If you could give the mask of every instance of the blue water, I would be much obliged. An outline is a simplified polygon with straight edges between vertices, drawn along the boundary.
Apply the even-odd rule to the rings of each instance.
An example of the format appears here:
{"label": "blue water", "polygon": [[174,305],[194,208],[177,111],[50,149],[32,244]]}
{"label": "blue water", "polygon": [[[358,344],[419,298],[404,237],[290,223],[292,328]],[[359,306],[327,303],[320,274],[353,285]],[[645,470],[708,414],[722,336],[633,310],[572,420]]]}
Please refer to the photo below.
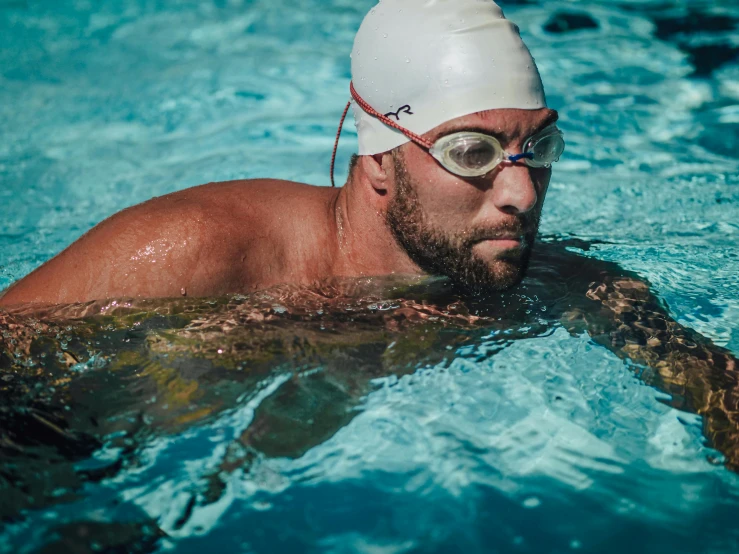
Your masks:
{"label": "blue water", "polygon": [[[490,338],[478,333],[466,347],[450,346],[452,358],[374,375],[347,419],[298,455],[265,455],[225,471],[222,465],[236,439],[248,430],[260,406],[299,372],[321,371],[321,366],[295,368],[283,359],[252,384],[184,364],[185,377],[160,369],[177,341],[151,326],[144,366],[122,370],[110,354],[73,366],[71,381],[43,381],[43,387],[71,388],[70,432],[91,426],[76,416],[96,394],[114,403],[117,394],[138,394],[142,402],[110,409],[93,446],[67,460],[33,458],[33,477],[24,476],[25,489],[6,476],[26,464],[8,456],[0,480],[0,552],[34,552],[50,543],[54,552],[74,551],[60,529],[72,527],[83,552],[108,549],[116,541],[88,530],[123,522],[146,523],[167,536],[148,542],[134,533],[127,551],[226,552],[736,552],[739,547],[739,477],[721,464],[722,457],[704,437],[701,417],[670,407],[670,396],[638,378],[631,363],[550,321],[547,331],[489,348]],[[269,176],[325,186],[336,124],[348,97],[349,55],[354,32],[373,2],[366,0],[108,0],[0,0],[0,290],[32,270],[107,216],[146,199],[205,182]],[[518,23],[543,76],[550,106],[559,110],[568,153],[556,167],[541,229],[546,237],[577,238],[591,246],[581,255],[616,263],[646,280],[673,318],[739,356],[739,7],[735,1],[539,1],[501,2],[508,17]],[[349,123],[339,153],[340,179],[357,140]],[[191,500],[219,471],[222,487],[211,501]],[[127,460],[98,479],[81,479],[79,473]],[[210,408],[206,417],[173,405],[176,398]],[[143,421],[155,430],[128,435],[129,420]],[[201,336],[203,351],[224,340],[222,333]],[[150,379],[161,389],[137,387],[132,376]]]}

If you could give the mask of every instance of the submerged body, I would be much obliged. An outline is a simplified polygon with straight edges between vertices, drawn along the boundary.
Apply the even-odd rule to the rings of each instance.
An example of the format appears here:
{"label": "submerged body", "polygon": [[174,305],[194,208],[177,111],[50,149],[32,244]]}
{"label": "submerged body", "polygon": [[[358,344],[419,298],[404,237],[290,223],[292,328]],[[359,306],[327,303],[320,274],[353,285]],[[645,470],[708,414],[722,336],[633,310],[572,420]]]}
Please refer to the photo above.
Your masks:
{"label": "submerged body", "polygon": [[[281,286],[251,294],[204,300],[193,299],[103,302],[35,310],[21,307],[0,315],[0,449],[8,461],[0,470],[10,476],[5,517],[57,503],[60,481],[73,492],[84,483],[95,488],[98,479],[118,483],[145,464],[147,445],[155,438],[181,437],[199,429],[209,435],[206,450],[211,461],[198,469],[187,492],[192,498],[178,518],[185,525],[193,511],[222,501],[232,478],[244,473],[249,480],[266,458],[298,458],[330,439],[362,412],[368,397],[387,378],[429,372],[440,377],[458,361],[488,365],[475,382],[492,384],[501,398],[509,394],[506,383],[491,377],[507,371],[505,362],[497,366],[498,355],[526,344],[546,350],[546,338],[563,329],[575,337],[591,336],[591,341],[637,363],[628,365],[645,382],[672,394],[671,405],[705,416],[705,435],[725,454],[728,467],[739,468],[738,370],[732,354],[670,319],[647,285],[615,265],[571,252],[587,244],[546,241],[533,253],[530,274],[518,289],[484,296],[464,296],[441,280],[342,280],[317,288]],[[263,396],[245,422],[229,423],[238,431],[227,439],[213,422],[228,419]],[[115,461],[90,471],[76,468],[81,461],[102,449],[121,453]],[[565,381],[571,372],[599,373],[596,367],[574,369],[564,350],[555,355]],[[471,410],[489,424],[497,420],[496,405],[478,404]],[[403,429],[432,424],[394,418],[387,416]],[[458,390],[439,390],[451,406]],[[275,378],[280,385],[272,390],[264,386]],[[53,459],[54,479],[49,479],[49,458]]]}

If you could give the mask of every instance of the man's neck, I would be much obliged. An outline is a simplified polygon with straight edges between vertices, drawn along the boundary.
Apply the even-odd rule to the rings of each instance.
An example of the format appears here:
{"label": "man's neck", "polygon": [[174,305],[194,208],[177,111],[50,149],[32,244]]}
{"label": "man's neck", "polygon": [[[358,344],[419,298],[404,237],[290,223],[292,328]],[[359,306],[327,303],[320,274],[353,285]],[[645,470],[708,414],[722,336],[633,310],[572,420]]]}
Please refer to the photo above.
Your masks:
{"label": "man's neck", "polygon": [[420,275],[422,271],[411,260],[403,249],[399,246],[387,225],[384,213],[378,209],[367,209],[375,204],[371,195],[377,194],[368,183],[361,181],[362,177],[355,175],[341,188],[332,205],[332,216],[335,222],[335,248],[333,270],[334,276]]}

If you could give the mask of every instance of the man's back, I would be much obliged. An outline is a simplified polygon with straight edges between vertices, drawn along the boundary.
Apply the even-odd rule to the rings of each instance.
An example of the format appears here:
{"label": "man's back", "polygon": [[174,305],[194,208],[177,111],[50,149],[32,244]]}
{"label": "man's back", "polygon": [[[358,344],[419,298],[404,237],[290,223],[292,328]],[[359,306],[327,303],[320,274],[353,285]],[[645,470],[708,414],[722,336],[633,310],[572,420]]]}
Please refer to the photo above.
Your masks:
{"label": "man's back", "polygon": [[103,298],[134,297],[214,296],[231,292],[242,292],[286,281],[307,282],[324,277],[330,265],[326,258],[328,230],[333,224],[331,206],[337,196],[336,190],[277,180],[256,180],[208,184],[154,199],[127,209],[105,220],[64,251],[6,292],[0,299],[0,306],[28,303],[71,303]]}

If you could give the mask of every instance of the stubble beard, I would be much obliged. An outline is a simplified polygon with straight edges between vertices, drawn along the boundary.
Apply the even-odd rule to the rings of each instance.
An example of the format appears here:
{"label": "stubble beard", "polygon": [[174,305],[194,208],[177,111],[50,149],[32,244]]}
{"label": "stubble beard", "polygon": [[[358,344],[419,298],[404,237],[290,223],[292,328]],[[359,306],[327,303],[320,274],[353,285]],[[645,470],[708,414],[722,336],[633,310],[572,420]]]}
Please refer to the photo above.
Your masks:
{"label": "stubble beard", "polygon": [[[396,241],[405,251],[414,263],[428,274],[448,277],[453,284],[472,293],[480,293],[506,290],[519,284],[525,276],[529,263],[532,247],[539,227],[539,214],[527,215],[511,219],[493,228],[474,228],[461,233],[445,232],[429,223],[428,218],[420,204],[416,191],[401,156],[393,152],[396,181],[396,193],[386,212],[386,222]],[[505,252],[492,262],[487,262],[474,254],[473,247],[480,241],[500,233],[514,233],[525,238],[520,248]]]}

